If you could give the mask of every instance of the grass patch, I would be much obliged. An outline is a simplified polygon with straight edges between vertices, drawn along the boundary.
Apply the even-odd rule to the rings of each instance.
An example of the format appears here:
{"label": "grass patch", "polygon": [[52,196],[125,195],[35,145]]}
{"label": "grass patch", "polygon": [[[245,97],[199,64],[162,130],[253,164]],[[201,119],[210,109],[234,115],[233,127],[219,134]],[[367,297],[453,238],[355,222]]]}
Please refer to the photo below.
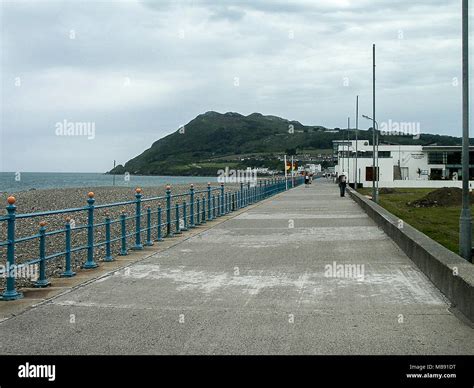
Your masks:
{"label": "grass patch", "polygon": [[[417,208],[408,206],[407,203],[419,199],[435,189],[394,189],[394,192],[390,194],[379,194],[379,204],[393,214],[447,248],[457,254],[459,241],[459,219],[461,208],[460,206],[430,207],[432,208]],[[364,195],[371,195],[371,188],[364,188],[357,191]]]}

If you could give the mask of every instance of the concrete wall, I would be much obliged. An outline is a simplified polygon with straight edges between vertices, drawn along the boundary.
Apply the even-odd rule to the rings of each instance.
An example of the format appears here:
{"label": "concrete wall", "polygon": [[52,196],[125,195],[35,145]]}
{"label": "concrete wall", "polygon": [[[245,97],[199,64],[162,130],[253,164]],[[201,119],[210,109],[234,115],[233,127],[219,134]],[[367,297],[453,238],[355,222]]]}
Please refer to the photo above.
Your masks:
{"label": "concrete wall", "polygon": [[[462,188],[462,181],[444,180],[397,180],[393,181],[379,181],[379,188],[385,187],[390,188],[430,188],[455,187]],[[363,187],[372,187],[372,181],[362,181]],[[474,190],[474,181],[470,181],[470,188]]]}
{"label": "concrete wall", "polygon": [[393,240],[447,298],[451,301],[454,306],[474,323],[474,264],[468,262],[406,223],[400,223],[398,218],[378,205],[353,190],[349,189],[350,195],[366,212]]}

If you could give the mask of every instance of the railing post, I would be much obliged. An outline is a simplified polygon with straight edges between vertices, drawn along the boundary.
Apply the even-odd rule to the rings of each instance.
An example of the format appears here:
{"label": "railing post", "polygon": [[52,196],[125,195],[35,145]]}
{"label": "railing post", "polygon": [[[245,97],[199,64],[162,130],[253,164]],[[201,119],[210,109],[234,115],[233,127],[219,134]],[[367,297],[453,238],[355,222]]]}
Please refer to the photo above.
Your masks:
{"label": "railing post", "polygon": [[1,300],[14,300],[19,299],[23,297],[22,293],[17,291],[15,285],[15,270],[14,272],[15,264],[15,216],[16,208],[15,204],[16,200],[14,196],[9,196],[7,200],[8,204],[6,208],[8,213],[7,230],[7,235],[8,243],[7,250],[6,281],[6,286],[4,291],[1,296]]}
{"label": "railing post", "polygon": [[136,188],[136,195],[135,193],[136,201],[135,223],[135,244],[133,248],[135,250],[142,250],[143,246],[141,242],[141,199],[142,195],[141,192],[142,192],[141,188]]}
{"label": "railing post", "polygon": [[146,246],[152,246],[153,244],[152,238],[151,235],[151,210],[150,206],[147,206],[147,235]]}
{"label": "railing post", "polygon": [[219,193],[217,196],[217,216],[220,217],[221,215],[221,198]]}
{"label": "railing post", "polygon": [[240,182],[240,201],[239,206],[240,208],[244,207],[243,200],[243,182]]}
{"label": "railing post", "polygon": [[109,262],[114,261],[114,260],[111,253],[111,220],[109,215],[107,212],[105,220],[105,226],[106,252],[106,256],[104,260],[105,262]]}
{"label": "railing post", "polygon": [[200,223],[200,199],[198,198],[196,198],[196,225],[199,225]]}
{"label": "railing post", "polygon": [[203,194],[202,201],[202,216],[201,223],[204,224],[206,223],[206,200],[204,195]]}
{"label": "railing post", "polygon": [[181,234],[180,227],[180,222],[179,224],[180,219],[179,206],[179,202],[177,201],[175,205],[175,233],[177,234]]}
{"label": "railing post", "polygon": [[226,194],[226,213],[227,215],[230,211],[230,194],[228,191]]}
{"label": "railing post", "polygon": [[196,227],[195,226],[194,217],[194,186],[195,185],[191,184],[190,191],[190,223],[189,227],[192,228]]}
{"label": "railing post", "polygon": [[207,218],[209,221],[212,220],[212,216],[211,199],[211,184],[212,183],[208,182],[207,189],[207,199],[208,205],[207,203],[208,209],[208,214]]}
{"label": "railing post", "polygon": [[224,211],[224,183],[221,183],[221,193],[220,191],[221,199],[221,214],[222,214],[226,213]]}
{"label": "railing post", "polygon": [[85,269],[90,269],[95,268],[99,265],[94,261],[94,203],[95,201],[93,192],[89,192],[88,195],[88,216],[87,235],[88,235],[87,239],[88,243],[87,252],[87,260],[82,267]]}
{"label": "railing post", "polygon": [[65,231],[65,271],[59,276],[64,277],[72,277],[76,275],[76,273],[72,271],[71,266],[71,231],[70,218],[66,218]]}
{"label": "railing post", "polygon": [[213,211],[213,217],[215,220],[216,216],[216,199],[215,195],[212,195],[212,201],[213,205],[212,203]]}
{"label": "railing post", "polygon": [[247,182],[247,186],[248,198],[248,203],[251,204],[252,202],[251,191],[250,182]]}
{"label": "railing post", "polygon": [[235,195],[234,191],[231,195],[231,202],[232,206],[231,207],[231,211],[235,211],[236,209],[235,199]]}
{"label": "railing post", "polygon": [[123,256],[128,254],[127,249],[126,230],[126,214],[127,213],[123,212],[120,216],[121,226],[121,246],[120,255]]}
{"label": "railing post", "polygon": [[181,228],[182,231],[186,231],[188,230],[187,213],[187,207],[186,200],[183,200],[183,205],[182,203],[183,209],[183,224]]}
{"label": "railing post", "polygon": [[39,288],[46,287],[50,286],[50,282],[47,280],[46,275],[45,248],[45,244],[46,222],[41,220],[40,225],[39,235],[40,233],[39,242],[39,260],[40,258],[39,267],[39,279],[35,282],[34,286]]}
{"label": "railing post", "polygon": [[167,217],[166,224],[166,237],[168,237],[172,236],[171,227],[171,186],[167,184],[166,189],[166,219]]}
{"label": "railing post", "polygon": [[157,216],[157,236],[156,241],[161,241],[163,240],[162,235],[162,228],[161,230],[162,222],[162,210],[160,202],[158,205]]}

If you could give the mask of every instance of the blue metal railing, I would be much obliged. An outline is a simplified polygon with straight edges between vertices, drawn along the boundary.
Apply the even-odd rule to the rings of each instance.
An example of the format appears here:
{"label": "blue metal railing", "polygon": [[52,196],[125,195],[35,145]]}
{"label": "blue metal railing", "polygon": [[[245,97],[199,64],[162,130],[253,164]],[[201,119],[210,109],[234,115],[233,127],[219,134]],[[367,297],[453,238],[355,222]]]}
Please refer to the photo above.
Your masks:
{"label": "blue metal railing", "polygon": [[[267,198],[285,190],[302,184],[304,178],[298,177],[293,180],[282,178],[260,180],[252,188],[249,182],[240,184],[240,188],[226,191],[223,183],[218,187],[212,187],[210,183],[205,190],[196,191],[192,184],[188,193],[172,194],[171,187],[167,185],[165,196],[144,198],[140,188],[135,189],[135,200],[96,205],[93,191],[88,193],[87,206],[83,207],[32,213],[16,214],[15,197],[8,197],[7,215],[0,217],[0,221],[7,224],[7,241],[0,241],[0,248],[6,246],[5,287],[0,297],[1,300],[14,300],[22,297],[22,293],[17,290],[15,273],[18,268],[38,264],[39,268],[39,276],[35,283],[35,287],[46,287],[51,284],[47,278],[46,263],[50,260],[64,256],[65,264],[61,277],[75,276],[71,266],[71,254],[86,251],[86,260],[81,267],[85,269],[92,269],[98,266],[94,252],[97,247],[105,247],[105,255],[103,261],[109,262],[114,260],[112,253],[112,244],[117,244],[120,255],[127,255],[129,249],[142,250],[146,247],[183,232]],[[64,228],[48,231],[44,220],[40,221],[39,233],[19,238],[15,237],[17,220],[73,213],[86,213],[87,224],[71,226],[71,218],[67,216]],[[38,240],[39,253],[37,257],[25,261],[20,264],[15,265],[15,252],[17,244]],[[46,240],[53,236],[57,237],[64,233],[65,250],[46,255]],[[129,215],[123,210],[117,219],[111,219],[108,210],[116,206],[135,205],[134,215]],[[73,234],[81,231],[86,233],[87,245],[72,246]],[[105,239],[98,242],[95,239],[97,228],[105,228]],[[95,223],[96,211],[105,209],[105,217],[103,222]],[[127,220],[134,224],[134,230],[127,230]],[[117,235],[112,235],[112,227],[121,230]],[[133,239],[134,245],[130,248],[128,239]],[[141,242],[143,233],[146,237],[145,244]],[[143,217],[145,217],[145,227],[143,227]],[[153,242],[153,234],[157,235]],[[144,212],[142,204],[146,205]],[[165,208],[161,208],[164,202]]]}

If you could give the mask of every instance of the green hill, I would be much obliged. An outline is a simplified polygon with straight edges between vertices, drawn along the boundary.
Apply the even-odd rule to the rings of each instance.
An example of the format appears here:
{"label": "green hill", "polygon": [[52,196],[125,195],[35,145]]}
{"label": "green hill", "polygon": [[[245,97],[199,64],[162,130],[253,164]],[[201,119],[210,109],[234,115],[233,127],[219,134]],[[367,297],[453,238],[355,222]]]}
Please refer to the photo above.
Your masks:
{"label": "green hill", "polygon": [[[216,175],[217,169],[226,168],[266,167],[283,169],[277,158],[286,152],[298,155],[302,153],[332,153],[332,140],[347,138],[347,131],[335,131],[319,126],[306,126],[296,121],[291,121],[274,116],[265,116],[259,113],[253,113],[247,116],[231,112],[223,114],[211,111],[200,115],[175,132],[153,143],[151,147],[125,164],[116,167],[109,173],[121,174],[128,172],[132,174],[151,175]],[[384,136],[382,140],[402,144],[430,144],[435,142],[444,145],[459,145],[462,141],[458,138],[438,135],[422,134],[418,140],[408,136]],[[372,139],[372,131],[359,130],[359,139]]]}

